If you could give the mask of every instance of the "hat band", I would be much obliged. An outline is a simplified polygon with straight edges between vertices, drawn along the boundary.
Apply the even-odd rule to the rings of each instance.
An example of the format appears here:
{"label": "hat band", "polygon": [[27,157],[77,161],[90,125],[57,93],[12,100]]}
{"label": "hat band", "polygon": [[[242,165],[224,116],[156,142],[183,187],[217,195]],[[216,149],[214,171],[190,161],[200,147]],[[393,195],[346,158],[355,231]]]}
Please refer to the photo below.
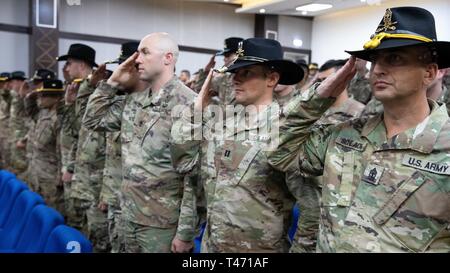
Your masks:
{"label": "hat band", "polygon": [[7,77],[0,77],[0,81],[6,81],[10,78]]}
{"label": "hat band", "polygon": [[404,39],[409,39],[416,40],[424,42],[431,42],[434,40],[425,37],[423,36],[412,34],[393,34],[389,33],[381,32],[372,37],[370,41],[366,42],[363,47],[367,50],[376,48],[380,45],[382,40],[385,39],[391,38]]}
{"label": "hat band", "polygon": [[238,57],[237,60],[249,61],[264,62],[269,61],[268,59],[252,56],[241,56],[243,57]]}
{"label": "hat band", "polygon": [[38,89],[34,92],[39,92],[54,91],[64,91],[64,89],[52,88],[40,88]]}

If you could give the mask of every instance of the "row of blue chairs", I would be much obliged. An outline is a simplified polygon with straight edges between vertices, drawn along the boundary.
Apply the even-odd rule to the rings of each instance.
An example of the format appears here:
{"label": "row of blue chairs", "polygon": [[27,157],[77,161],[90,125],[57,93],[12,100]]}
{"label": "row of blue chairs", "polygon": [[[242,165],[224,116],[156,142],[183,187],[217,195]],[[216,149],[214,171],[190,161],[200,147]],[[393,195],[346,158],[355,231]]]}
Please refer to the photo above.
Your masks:
{"label": "row of blue chairs", "polygon": [[38,194],[29,190],[27,185],[15,177],[15,175],[2,169],[0,172],[0,253],[92,253],[92,246],[89,240],[77,230],[64,224],[64,219],[61,214],[52,208],[46,206],[42,197]]}

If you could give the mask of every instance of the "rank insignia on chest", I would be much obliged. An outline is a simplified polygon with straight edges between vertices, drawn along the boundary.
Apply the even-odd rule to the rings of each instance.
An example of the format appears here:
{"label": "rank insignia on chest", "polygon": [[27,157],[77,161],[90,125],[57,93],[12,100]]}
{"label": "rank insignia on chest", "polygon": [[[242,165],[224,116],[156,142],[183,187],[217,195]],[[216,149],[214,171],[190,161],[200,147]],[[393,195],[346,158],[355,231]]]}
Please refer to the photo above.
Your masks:
{"label": "rank insignia on chest", "polygon": [[366,168],[363,174],[362,180],[366,182],[374,185],[378,185],[380,179],[383,173],[384,169],[384,167],[372,164],[369,164]]}
{"label": "rank insignia on chest", "polygon": [[230,157],[231,153],[231,151],[229,150],[225,150],[224,155],[224,157],[228,157],[226,158]]}

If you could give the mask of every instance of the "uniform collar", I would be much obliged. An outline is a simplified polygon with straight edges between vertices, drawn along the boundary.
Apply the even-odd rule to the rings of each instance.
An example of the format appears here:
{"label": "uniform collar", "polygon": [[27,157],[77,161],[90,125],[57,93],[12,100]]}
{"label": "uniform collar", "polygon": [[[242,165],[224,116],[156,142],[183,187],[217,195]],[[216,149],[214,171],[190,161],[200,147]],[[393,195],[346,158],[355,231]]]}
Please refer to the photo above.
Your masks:
{"label": "uniform collar", "polygon": [[440,104],[446,104],[449,96],[449,93],[447,87],[444,85],[442,85],[442,90],[441,95],[436,101]]}
{"label": "uniform collar", "polygon": [[[235,126],[234,134],[238,134],[239,132],[248,131],[258,130],[264,128],[270,129],[271,124],[275,124],[279,117],[280,111],[280,107],[278,103],[274,100],[271,104],[266,107],[263,111],[258,112],[252,120],[254,122],[245,122],[245,114],[246,108],[241,105],[234,105],[237,112],[237,116]],[[225,121],[226,125],[229,122]]]}
{"label": "uniform collar", "polygon": [[170,95],[171,95],[178,83],[178,79],[175,74],[168,82],[164,84],[156,95],[152,95],[154,94],[150,88],[150,93],[146,100],[144,101],[143,106],[143,107],[154,106],[161,106],[162,102],[165,102]]}
{"label": "uniform collar", "polygon": [[445,105],[440,106],[435,102],[431,100],[428,100],[430,106],[432,110],[429,116],[423,121],[415,127],[407,130],[395,136],[388,140],[386,136],[386,130],[381,114],[369,119],[365,126],[363,127],[361,135],[366,138],[374,145],[376,150],[405,149],[411,149],[419,152],[428,154],[431,153],[442,128],[448,120],[448,115]]}

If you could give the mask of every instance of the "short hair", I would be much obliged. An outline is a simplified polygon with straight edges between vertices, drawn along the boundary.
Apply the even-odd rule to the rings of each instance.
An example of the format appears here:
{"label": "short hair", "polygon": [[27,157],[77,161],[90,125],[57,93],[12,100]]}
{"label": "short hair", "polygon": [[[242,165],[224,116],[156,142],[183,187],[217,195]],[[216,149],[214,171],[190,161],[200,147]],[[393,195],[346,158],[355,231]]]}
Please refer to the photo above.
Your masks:
{"label": "short hair", "polygon": [[337,70],[344,66],[347,61],[347,59],[340,59],[336,60],[332,59],[327,61],[319,68],[319,72],[322,72],[332,68],[334,68]]}
{"label": "short hair", "polygon": [[188,76],[189,78],[191,75],[189,70],[182,70],[181,73],[186,73]]}

